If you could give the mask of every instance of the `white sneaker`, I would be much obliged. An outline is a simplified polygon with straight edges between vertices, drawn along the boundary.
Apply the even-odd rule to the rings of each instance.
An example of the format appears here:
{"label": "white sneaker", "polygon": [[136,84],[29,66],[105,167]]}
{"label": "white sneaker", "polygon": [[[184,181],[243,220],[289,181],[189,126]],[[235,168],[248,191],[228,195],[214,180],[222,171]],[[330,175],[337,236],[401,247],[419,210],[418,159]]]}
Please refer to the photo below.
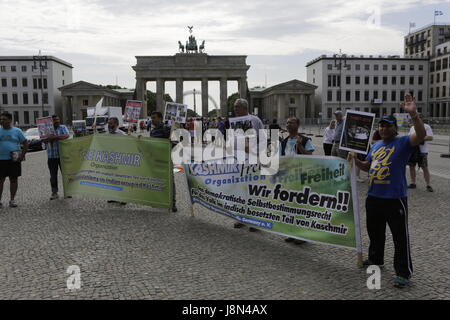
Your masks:
{"label": "white sneaker", "polygon": [[18,207],[18,206],[14,200],[10,200],[12,201],[9,201],[9,207],[13,208]]}

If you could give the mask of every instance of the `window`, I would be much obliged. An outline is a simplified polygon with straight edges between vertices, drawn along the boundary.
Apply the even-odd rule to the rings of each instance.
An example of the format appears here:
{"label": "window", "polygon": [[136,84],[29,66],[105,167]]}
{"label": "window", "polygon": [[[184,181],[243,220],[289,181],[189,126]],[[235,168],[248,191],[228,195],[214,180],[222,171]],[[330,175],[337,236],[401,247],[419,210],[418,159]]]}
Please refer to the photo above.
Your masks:
{"label": "window", "polygon": [[0,66],[0,72],[6,72],[6,66]]}
{"label": "window", "polygon": [[328,70],[332,70],[332,64],[328,64],[327,67]]}
{"label": "window", "polygon": [[365,90],[367,91],[364,91],[364,101],[369,101],[369,91]]}
{"label": "window", "polygon": [[387,76],[383,76],[382,81],[383,85],[387,85],[388,83],[388,77]]}
{"label": "window", "polygon": [[33,89],[38,89],[37,84],[37,78],[33,78]]}
{"label": "window", "polygon": [[34,111],[34,117],[36,123],[36,119],[39,118],[39,111]]}
{"label": "window", "polygon": [[418,84],[421,85],[423,84],[423,76],[419,76],[418,79]]}
{"label": "window", "polygon": [[295,104],[296,102],[295,103],[295,98],[291,97],[290,98],[290,104]]}
{"label": "window", "polygon": [[22,87],[27,87],[28,85],[27,78],[22,78]]}
{"label": "window", "polygon": [[414,65],[410,65],[410,71],[414,71],[415,69]]}
{"label": "window", "polygon": [[373,84],[376,85],[378,85],[378,76],[374,76],[373,80]]}
{"label": "window", "polygon": [[330,90],[328,91],[327,92],[327,101],[332,101],[332,91]]}
{"label": "window", "polygon": [[409,84],[412,85],[414,85],[414,76],[410,76],[409,80]]}
{"label": "window", "polygon": [[328,75],[328,87],[331,87],[332,85],[332,76],[330,75]]}
{"label": "window", "polygon": [[446,86],[442,86],[442,97],[445,97],[446,95]]}
{"label": "window", "polygon": [[355,66],[355,70],[360,70],[360,64],[356,64]]}
{"label": "window", "polygon": [[375,64],[374,66],[374,70],[377,71],[379,70],[379,65]]}
{"label": "window", "polygon": [[442,69],[447,69],[448,67],[448,59],[446,58],[445,57],[442,61]]}
{"label": "window", "polygon": [[23,104],[28,104],[28,94],[27,93],[23,93]]}
{"label": "window", "polygon": [[387,101],[387,91],[383,91],[382,94],[382,99],[384,101],[382,102]]}
{"label": "window", "polygon": [[397,80],[396,76],[392,76],[391,80],[391,84],[394,85],[396,85],[396,78]]}
{"label": "window", "polygon": [[351,84],[351,77],[350,76],[346,76],[346,84],[349,85]]}
{"label": "window", "polygon": [[356,76],[355,79],[355,84],[359,85],[360,83],[360,76]]}
{"label": "window", "polygon": [[433,88],[430,88],[430,98],[433,98]]}
{"label": "window", "polygon": [[442,81],[445,82],[447,81],[447,76],[446,78],[447,73],[445,72],[443,72],[442,77]]}
{"label": "window", "polygon": [[18,123],[20,122],[19,113],[18,111],[14,111],[13,116],[14,120],[13,121]]}
{"label": "window", "polygon": [[439,83],[440,81],[440,73],[437,73],[436,76],[436,83]]}
{"label": "window", "polygon": [[17,87],[17,79],[16,78],[12,78],[12,87]]}
{"label": "window", "polygon": [[397,101],[397,91],[391,91],[391,101],[393,102]]}
{"label": "window", "polygon": [[400,84],[403,85],[405,84],[405,78],[406,77],[402,76],[400,78]]}
{"label": "window", "polygon": [[436,60],[436,71],[440,71],[441,69],[441,60]]}
{"label": "window", "polygon": [[83,106],[88,106],[88,101],[89,100],[85,99],[83,101]]}
{"label": "window", "polygon": [[434,76],[432,73],[430,76],[430,84],[433,84],[434,82]]}
{"label": "window", "polygon": [[[65,80],[62,80],[62,85],[65,85]],[[313,83],[315,83],[315,78],[313,78]]]}
{"label": "window", "polygon": [[21,66],[21,70],[22,72],[26,72],[27,70],[27,66]]}
{"label": "window", "polygon": [[17,105],[18,103],[18,97],[17,93],[14,93],[12,94],[13,104]]}
{"label": "window", "polygon": [[332,118],[332,108],[327,108],[327,117],[328,119]]}
{"label": "window", "polygon": [[403,71],[405,70],[405,65],[401,65],[400,69]]}
{"label": "window", "polygon": [[388,69],[388,65],[384,64],[386,65],[383,65],[383,71],[387,71]]}
{"label": "window", "polygon": [[341,101],[341,91],[337,91],[337,101]]}
{"label": "window", "polygon": [[370,70],[370,65],[366,64],[365,64],[364,68],[366,71]]}
{"label": "window", "polygon": [[296,115],[296,108],[290,107],[288,111],[289,115],[287,116],[291,117],[295,117]]}
{"label": "window", "polygon": [[3,95],[2,93],[2,103],[3,105],[7,105],[8,103],[8,96],[5,92]]}
{"label": "window", "polygon": [[352,91],[348,90],[346,92],[346,101],[350,101],[351,99],[351,92]]}
{"label": "window", "polygon": [[438,87],[436,87],[436,98],[439,98],[440,94],[440,88]]}
{"label": "window", "polygon": [[29,113],[28,111],[24,111],[24,124],[29,124],[30,120],[29,122]]}
{"label": "window", "polygon": [[392,65],[392,70],[395,71],[397,70],[397,65]]}
{"label": "window", "polygon": [[[62,70],[62,76],[64,76],[64,70]],[[315,70],[313,68],[313,74],[315,74]]]}
{"label": "window", "polygon": [[379,98],[378,93],[378,92],[376,89],[373,93],[373,99],[378,99]]}
{"label": "window", "polygon": [[39,104],[39,98],[38,93],[33,93],[33,104]]}
{"label": "window", "polygon": [[355,92],[355,101],[360,101],[360,91],[358,90],[356,91]]}
{"label": "window", "polygon": [[44,104],[48,104],[48,93],[43,93],[43,102]]}
{"label": "window", "polygon": [[16,66],[11,66],[11,72],[16,72]]}
{"label": "window", "polygon": [[47,78],[44,78],[43,81],[44,89],[47,89]]}
{"label": "window", "polygon": [[404,99],[405,93],[402,89],[402,91],[400,91],[400,96],[399,98],[402,102]]}
{"label": "window", "polygon": [[430,70],[428,71],[433,72],[435,71],[435,62],[433,61],[431,62],[430,63]]}
{"label": "window", "polygon": [[2,87],[7,87],[7,79],[6,78],[2,78],[1,81]]}
{"label": "window", "polygon": [[365,76],[364,81],[364,82],[367,86],[369,83],[369,76]]}

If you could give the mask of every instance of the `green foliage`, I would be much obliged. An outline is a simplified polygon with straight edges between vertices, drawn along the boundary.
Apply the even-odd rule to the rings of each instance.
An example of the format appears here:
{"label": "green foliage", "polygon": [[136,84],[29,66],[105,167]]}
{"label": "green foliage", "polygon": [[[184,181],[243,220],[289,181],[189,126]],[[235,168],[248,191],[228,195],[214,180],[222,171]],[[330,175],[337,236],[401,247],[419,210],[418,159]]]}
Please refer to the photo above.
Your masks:
{"label": "green foliage", "polygon": [[230,111],[231,113],[231,117],[234,117],[234,102],[240,97],[239,93],[234,93],[228,97],[227,102],[227,116],[229,116]]}

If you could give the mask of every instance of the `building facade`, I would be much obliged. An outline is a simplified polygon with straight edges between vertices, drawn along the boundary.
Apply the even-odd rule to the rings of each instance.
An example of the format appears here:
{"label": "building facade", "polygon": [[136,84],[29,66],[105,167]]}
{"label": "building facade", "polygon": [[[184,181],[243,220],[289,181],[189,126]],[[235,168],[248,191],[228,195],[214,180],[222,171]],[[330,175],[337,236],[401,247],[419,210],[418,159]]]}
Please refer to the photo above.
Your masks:
{"label": "building facade", "polygon": [[0,56],[0,110],[10,112],[13,116],[13,120],[19,127],[26,127],[35,126],[37,118],[54,114],[62,115],[62,99],[59,87],[72,83],[72,65],[64,60],[51,56],[42,57],[41,64],[35,60],[33,56]]}
{"label": "building facade", "polygon": [[430,60],[429,75],[429,82],[430,86],[429,91],[429,117],[446,118],[450,117],[450,50],[450,41],[448,41],[436,46],[433,56]]}
{"label": "building facade", "polygon": [[280,124],[284,124],[289,116],[295,116],[301,119],[310,118],[316,118],[319,111],[314,108],[314,93],[317,86],[297,80],[293,80],[285,83],[278,84],[268,88],[253,88],[249,90],[250,98],[249,96],[250,113],[257,115],[259,118],[271,121],[276,118]]}
{"label": "building facade", "polygon": [[432,24],[421,28],[411,33],[404,37],[404,56],[408,58],[413,58],[411,57],[420,58],[431,58],[435,53],[435,48],[439,45],[450,40],[450,24]]}
{"label": "building facade", "polygon": [[122,114],[127,100],[132,100],[134,95],[134,89],[110,89],[106,87],[94,84],[84,81],[79,81],[62,87],[59,88],[59,89],[63,98],[62,121],[69,124],[74,120],[81,120],[87,118],[87,108],[91,107],[95,107],[102,97],[103,99],[102,106],[115,106],[122,107]]}
{"label": "building facade", "polygon": [[337,110],[344,110],[349,109],[374,113],[379,117],[383,115],[401,112],[400,105],[406,92],[411,92],[416,98],[419,112],[428,113],[428,72],[429,66],[427,58],[401,58],[397,56],[344,56],[340,58],[323,55],[307,64],[307,82],[317,86],[314,102],[314,108],[320,112],[319,117],[323,119],[331,119],[333,114]]}

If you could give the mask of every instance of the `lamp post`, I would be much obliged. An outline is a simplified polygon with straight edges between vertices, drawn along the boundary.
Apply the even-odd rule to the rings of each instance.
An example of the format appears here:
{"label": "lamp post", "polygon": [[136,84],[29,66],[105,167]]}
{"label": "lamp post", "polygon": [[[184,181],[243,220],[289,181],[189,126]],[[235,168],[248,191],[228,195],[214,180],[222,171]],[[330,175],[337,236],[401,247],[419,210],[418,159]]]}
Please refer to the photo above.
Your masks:
{"label": "lamp post", "polygon": [[348,69],[349,65],[347,65],[347,58],[346,54],[342,54],[340,49],[339,54],[335,54],[333,55],[334,59],[334,67],[338,69],[339,71],[339,80],[338,78],[339,86],[339,95],[340,95],[338,100],[339,104],[339,110],[341,110],[342,90],[342,67]]}
{"label": "lamp post", "polygon": [[44,108],[43,89],[44,85],[43,80],[43,72],[47,69],[48,69],[47,63],[48,59],[47,56],[43,56],[42,57],[41,52],[39,49],[39,55],[35,56],[33,56],[33,60],[34,66],[33,64],[32,70],[34,71],[39,68],[40,74],[40,78],[41,84],[40,82],[41,95],[42,115],[43,118],[44,116]]}

